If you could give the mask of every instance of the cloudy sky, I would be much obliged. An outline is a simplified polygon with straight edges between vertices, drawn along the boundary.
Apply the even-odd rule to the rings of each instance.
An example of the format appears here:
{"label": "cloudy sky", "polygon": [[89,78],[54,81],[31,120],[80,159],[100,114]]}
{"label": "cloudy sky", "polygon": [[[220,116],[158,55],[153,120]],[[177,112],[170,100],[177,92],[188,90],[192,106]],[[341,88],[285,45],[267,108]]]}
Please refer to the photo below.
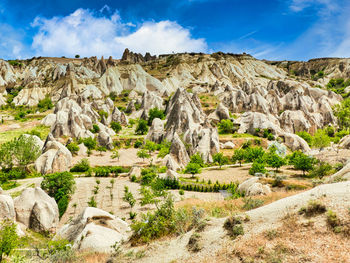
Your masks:
{"label": "cloudy sky", "polygon": [[136,52],[158,54],[176,52],[214,52],[219,51],[235,53],[246,52],[260,59],[283,60],[306,60],[317,57],[350,57],[350,0],[177,0],[26,0],[0,0],[0,57],[5,59],[28,58],[35,56],[62,56],[71,57],[77,54],[81,56],[100,56],[120,58],[125,47]]}

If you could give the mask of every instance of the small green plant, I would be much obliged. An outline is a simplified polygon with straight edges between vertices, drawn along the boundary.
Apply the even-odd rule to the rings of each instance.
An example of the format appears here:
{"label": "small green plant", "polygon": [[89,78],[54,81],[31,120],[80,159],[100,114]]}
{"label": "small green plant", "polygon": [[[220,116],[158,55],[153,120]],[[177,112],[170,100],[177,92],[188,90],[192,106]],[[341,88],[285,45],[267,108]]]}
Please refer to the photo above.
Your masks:
{"label": "small green plant", "polygon": [[138,122],[137,126],[135,130],[135,133],[138,135],[143,135],[147,134],[148,130],[147,121],[142,119],[141,118]]}
{"label": "small green plant", "polygon": [[13,250],[17,247],[19,238],[17,234],[16,227],[15,223],[6,220],[1,223],[0,234],[0,262],[3,262],[3,257],[4,255],[9,256]]}
{"label": "small green plant", "polygon": [[136,203],[136,201],[133,195],[129,190],[128,186],[124,186],[124,192],[123,201],[127,202],[130,206],[130,211],[129,216],[130,214],[130,219],[134,219],[136,216],[137,215],[132,212],[132,210],[133,208]]}
{"label": "small green plant", "polygon": [[184,190],[182,189],[180,189],[179,192],[180,195],[184,195]]}
{"label": "small green plant", "polygon": [[119,133],[122,129],[122,127],[119,122],[111,122],[111,128],[117,133]]}
{"label": "small green plant", "polygon": [[258,199],[254,199],[250,197],[246,198],[244,198],[243,201],[244,201],[244,205],[241,207],[246,210],[251,210],[261,206],[264,204],[264,200]]}
{"label": "small green plant", "polygon": [[315,200],[310,200],[307,205],[308,206],[303,207],[299,210],[299,214],[303,214],[308,217],[315,216],[313,215],[321,214],[326,212],[326,206],[319,201]]}
{"label": "small green plant", "polygon": [[196,163],[190,163],[192,162],[188,163],[186,167],[184,172],[187,173],[193,174],[192,175],[192,177],[196,176],[194,175],[200,173],[201,169],[200,165]]}
{"label": "small green plant", "polygon": [[164,111],[159,109],[156,107],[157,108],[150,109],[149,113],[148,124],[150,126],[151,126],[153,121],[155,118],[164,119],[165,117]]}
{"label": "small green plant", "polygon": [[327,213],[327,224],[334,230],[341,225],[340,222],[340,221],[337,215],[334,211],[330,210],[328,210]]}
{"label": "small green plant", "polygon": [[97,124],[93,124],[93,126],[91,130],[92,133],[99,133],[100,131],[100,129],[98,125]]}
{"label": "small green plant", "polygon": [[226,134],[235,133],[237,129],[234,125],[232,121],[228,119],[222,119],[218,125],[218,129],[220,134]]}
{"label": "small green plant", "polygon": [[84,158],[69,170],[72,172],[87,172],[90,168],[90,164],[88,159],[86,158]]}
{"label": "small green plant", "polygon": [[244,235],[243,221],[245,221],[239,216],[231,216],[225,221],[224,226],[230,236],[235,239],[236,238],[240,235]]}
{"label": "small green plant", "polygon": [[94,196],[91,196],[90,199],[87,204],[89,207],[97,207],[97,203]]}
{"label": "small green plant", "polygon": [[76,155],[80,148],[79,147],[77,143],[72,142],[70,143],[66,146],[68,150],[73,154],[71,155]]}
{"label": "small green plant", "polygon": [[219,164],[220,170],[223,164],[224,165],[228,163],[229,161],[228,157],[224,156],[223,153],[216,153],[215,155],[214,153],[213,160],[214,162],[218,164]]}

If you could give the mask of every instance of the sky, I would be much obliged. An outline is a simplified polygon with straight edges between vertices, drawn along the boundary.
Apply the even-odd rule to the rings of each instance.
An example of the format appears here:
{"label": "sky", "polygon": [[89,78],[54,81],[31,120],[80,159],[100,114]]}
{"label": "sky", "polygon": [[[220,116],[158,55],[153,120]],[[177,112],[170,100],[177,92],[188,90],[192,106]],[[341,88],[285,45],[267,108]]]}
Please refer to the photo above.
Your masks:
{"label": "sky", "polygon": [[210,53],[219,51],[234,53],[248,53],[259,59],[278,60],[306,60],[319,57],[350,57],[350,0],[177,0],[26,0],[0,0],[0,58],[9,59],[22,59],[40,56],[74,57],[77,53],[82,57],[99,56],[120,58],[125,48],[140,53],[162,54],[175,52],[201,52]]}

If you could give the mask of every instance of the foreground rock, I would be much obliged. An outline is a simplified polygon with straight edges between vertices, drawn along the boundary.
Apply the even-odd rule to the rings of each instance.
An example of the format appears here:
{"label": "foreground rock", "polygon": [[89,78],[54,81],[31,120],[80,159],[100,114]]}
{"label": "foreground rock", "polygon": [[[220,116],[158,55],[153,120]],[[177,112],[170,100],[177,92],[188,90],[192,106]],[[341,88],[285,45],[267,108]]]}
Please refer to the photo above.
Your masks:
{"label": "foreground rock", "polygon": [[55,139],[50,133],[46,140],[43,148],[42,155],[36,160],[35,165],[35,169],[42,174],[47,174],[51,173],[68,171],[71,165],[72,157],[71,153],[64,145],[57,141]]}
{"label": "foreground rock", "polygon": [[74,220],[70,223],[62,227],[57,233],[56,238],[63,238],[74,243],[73,248],[81,250],[85,250],[108,253],[113,251],[112,246],[119,243],[123,240],[128,240],[130,233],[130,228],[126,222],[105,211],[96,208],[88,207]]}
{"label": "foreground rock", "polygon": [[27,227],[35,231],[40,232],[55,232],[59,222],[59,214],[58,207],[54,199],[47,195],[41,188],[37,187],[38,188],[28,188],[23,190],[21,195],[14,199],[14,203],[17,221],[23,224]]}
{"label": "foreground rock", "polygon": [[12,197],[8,195],[2,194],[0,192],[0,220],[4,220],[8,219],[9,220],[15,220],[15,214],[14,203]]}
{"label": "foreground rock", "polygon": [[238,186],[238,191],[243,194],[243,192],[246,196],[265,195],[270,194],[271,192],[271,190],[269,186],[267,185],[263,185],[257,181],[259,181],[259,179],[258,177],[254,177],[245,181]]}

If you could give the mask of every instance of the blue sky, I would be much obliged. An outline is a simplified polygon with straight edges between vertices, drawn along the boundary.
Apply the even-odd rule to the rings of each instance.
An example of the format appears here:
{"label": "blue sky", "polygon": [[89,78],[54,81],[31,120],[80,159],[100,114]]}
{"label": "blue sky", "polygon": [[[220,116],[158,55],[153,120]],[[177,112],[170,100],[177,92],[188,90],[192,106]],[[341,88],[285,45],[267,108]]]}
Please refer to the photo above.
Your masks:
{"label": "blue sky", "polygon": [[260,59],[281,60],[307,60],[311,58],[333,56],[350,58],[350,0],[292,0],[288,1],[278,0],[113,0],[35,0],[0,0],[0,57],[5,59],[20,58],[29,58],[35,56],[73,56],[77,54],[84,56],[112,56],[118,59],[126,47],[136,52],[158,54],[176,52],[214,52],[219,51],[237,53],[246,52]]}

